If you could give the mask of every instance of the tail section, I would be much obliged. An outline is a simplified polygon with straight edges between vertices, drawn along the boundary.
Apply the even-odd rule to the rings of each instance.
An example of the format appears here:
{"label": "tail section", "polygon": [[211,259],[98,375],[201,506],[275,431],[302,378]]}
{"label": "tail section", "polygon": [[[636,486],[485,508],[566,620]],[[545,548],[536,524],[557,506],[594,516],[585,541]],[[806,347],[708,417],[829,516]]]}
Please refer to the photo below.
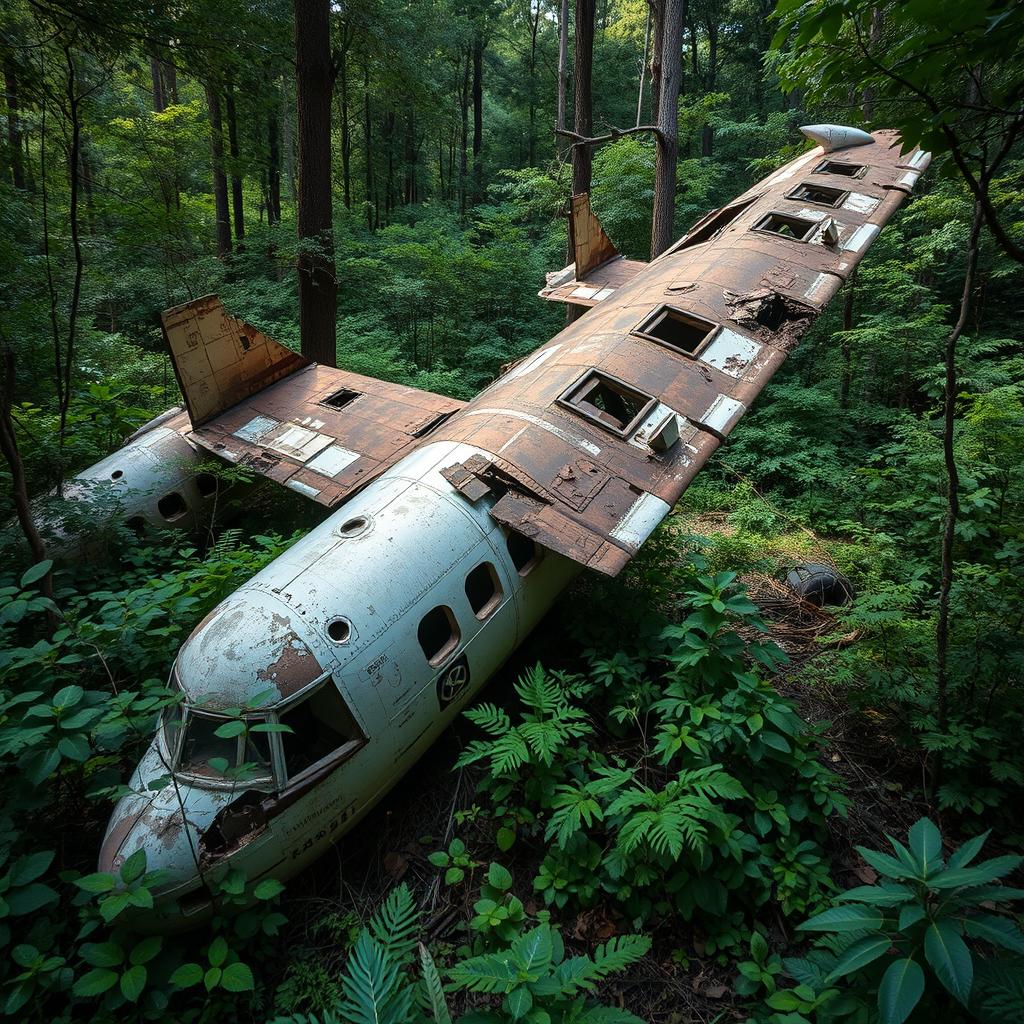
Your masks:
{"label": "tail section", "polygon": [[226,313],[218,296],[210,295],[165,311],[162,315],[163,330],[175,371],[193,427],[197,427],[223,412],[311,363],[305,358],[268,337],[251,325]]}

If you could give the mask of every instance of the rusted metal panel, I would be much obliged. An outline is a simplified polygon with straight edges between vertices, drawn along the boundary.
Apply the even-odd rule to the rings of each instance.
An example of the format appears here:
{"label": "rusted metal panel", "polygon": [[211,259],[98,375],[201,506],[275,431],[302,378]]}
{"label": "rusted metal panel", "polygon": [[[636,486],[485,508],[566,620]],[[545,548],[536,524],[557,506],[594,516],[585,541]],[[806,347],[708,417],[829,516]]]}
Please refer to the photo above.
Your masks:
{"label": "rusted metal panel", "polygon": [[576,276],[579,280],[585,280],[591,272],[609,260],[619,255],[618,251],[591,210],[588,193],[571,196],[571,210],[569,222],[570,242],[574,257]]}
{"label": "rusted metal panel", "polygon": [[197,427],[230,408],[240,401],[309,364],[308,360],[271,339],[250,324],[227,314],[217,296],[209,295],[165,311],[162,316],[163,332],[192,424]]}
{"label": "rusted metal panel", "polygon": [[591,307],[609,298],[619,289],[633,280],[648,264],[643,261],[632,260],[617,255],[600,266],[592,270],[583,278],[576,274],[576,263],[571,264],[563,270],[549,275],[545,287],[538,292],[539,297],[552,301],[585,307]]}

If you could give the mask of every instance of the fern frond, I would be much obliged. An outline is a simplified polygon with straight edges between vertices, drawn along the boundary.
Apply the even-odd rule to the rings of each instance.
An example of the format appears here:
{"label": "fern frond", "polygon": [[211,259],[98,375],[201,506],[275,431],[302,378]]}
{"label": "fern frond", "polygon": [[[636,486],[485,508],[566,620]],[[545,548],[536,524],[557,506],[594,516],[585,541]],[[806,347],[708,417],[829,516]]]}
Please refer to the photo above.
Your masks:
{"label": "fern frond", "polygon": [[651,939],[649,935],[628,934],[614,937],[596,948],[593,959],[599,974],[602,978],[621,971],[644,957],[651,947]]}
{"label": "fern frond", "polygon": [[483,703],[466,711],[465,716],[474,724],[493,736],[500,737],[511,728],[511,721],[507,713],[492,703]]}
{"label": "fern frond", "polygon": [[485,954],[456,963],[448,971],[449,978],[458,986],[469,991],[506,994],[519,983],[519,971],[513,963],[509,951],[500,953]]}
{"label": "fern frond", "polygon": [[402,976],[399,963],[387,954],[385,949],[364,930],[354,946],[342,978],[342,997],[337,1008],[341,1018],[349,1024],[405,1024],[412,1005],[413,991]]}
{"label": "fern frond", "polygon": [[370,923],[370,931],[387,955],[401,965],[409,961],[416,946],[421,914],[415,903],[407,885],[403,884],[391,891],[382,907],[372,916]]}
{"label": "fern frond", "polygon": [[431,1013],[435,1024],[452,1024],[441,980],[435,964],[431,955],[423,943],[418,946],[422,972],[422,979],[420,987],[421,997],[420,1001],[424,1009]]}
{"label": "fern frond", "polygon": [[493,741],[490,745],[491,773],[497,776],[506,774],[520,767],[529,758],[529,750],[525,741],[517,730],[510,730],[506,735]]}

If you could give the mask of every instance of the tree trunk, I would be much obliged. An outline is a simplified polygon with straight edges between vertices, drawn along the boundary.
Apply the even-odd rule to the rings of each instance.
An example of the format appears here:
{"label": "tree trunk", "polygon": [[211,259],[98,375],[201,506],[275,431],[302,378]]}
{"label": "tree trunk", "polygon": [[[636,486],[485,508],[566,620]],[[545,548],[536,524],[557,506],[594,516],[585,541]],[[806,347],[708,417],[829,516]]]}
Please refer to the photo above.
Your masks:
{"label": "tree trunk", "polygon": [[229,213],[227,183],[224,165],[223,134],[220,99],[215,87],[208,82],[205,87],[210,119],[213,184],[215,201],[217,252],[218,258],[223,259],[232,253],[232,246]]}
{"label": "tree trunk", "polygon": [[[705,23],[708,35],[708,64],[703,83],[703,90],[705,94],[713,92],[717,80],[718,66],[717,60],[718,38],[718,24],[714,18],[707,18]],[[702,127],[701,140],[701,153],[703,157],[710,158],[713,154],[714,129],[712,125],[706,124]]]}
{"label": "tree trunk", "polygon": [[467,204],[468,167],[467,161],[469,90],[471,55],[468,50],[466,54],[462,89],[460,97],[462,130],[461,137],[460,172],[459,198],[460,214],[465,215]]}
{"label": "tree trunk", "polygon": [[242,241],[245,235],[244,220],[243,183],[241,178],[236,109],[233,83],[228,82],[226,94],[226,109],[228,124],[229,149],[231,164],[231,185],[234,232],[239,252],[243,249]]}
{"label": "tree trunk", "polygon": [[19,119],[19,94],[17,73],[13,60],[8,56],[4,61],[4,72],[7,107],[7,121],[9,156],[12,182],[16,189],[25,189],[25,178],[22,153],[22,136]]}
{"label": "tree trunk", "polygon": [[947,508],[941,546],[941,576],[938,615],[936,630],[937,668],[937,706],[938,728],[940,732],[945,730],[948,722],[948,669],[949,603],[953,574],[953,552],[959,508],[958,488],[959,484],[954,445],[955,412],[957,393],[956,346],[966,325],[972,300],[978,256],[982,211],[980,203],[976,201],[967,250],[967,260],[959,315],[956,323],[948,335],[945,350],[945,384],[943,449],[947,480]]}
{"label": "tree trunk", "polygon": [[165,102],[169,105],[178,105],[179,101],[178,94],[176,70],[174,63],[162,62]]}
{"label": "tree trunk", "polygon": [[[569,74],[568,65],[568,36],[569,0],[561,0],[559,19],[559,46],[558,71],[556,121],[556,129],[560,131],[566,128],[566,106]],[[557,144],[559,153],[564,154],[566,143],[563,136],[557,136]]]}
{"label": "tree trunk", "polygon": [[294,0],[296,55],[296,82],[299,186],[297,220],[300,248],[298,264],[301,350],[303,355],[326,366],[337,366],[336,313],[337,287],[332,229],[331,112],[334,72],[330,51],[329,0]]}
{"label": "tree trunk", "polygon": [[[592,134],[592,71],[595,13],[595,0],[577,0],[575,10],[574,83],[574,133],[588,139]],[[591,187],[592,161],[591,147],[585,145],[574,145],[572,149],[572,193],[576,195],[589,192]]]}
{"label": "tree trunk", "polygon": [[351,173],[350,169],[351,153],[351,138],[349,120],[349,104],[347,74],[347,55],[348,49],[346,46],[341,52],[339,64],[340,85],[341,121],[341,153],[342,159],[344,204],[347,209],[351,209]]}
{"label": "tree trunk", "polygon": [[482,111],[483,101],[482,68],[484,44],[481,28],[477,27],[474,33],[473,42],[473,70],[472,89],[473,111],[473,200],[474,204],[482,202],[484,196],[483,185],[482,130]]}
{"label": "tree trunk", "polygon": [[664,7],[663,0],[649,0],[649,9],[651,13],[652,27],[652,41],[650,67],[651,104],[650,123],[657,124],[660,112],[659,106],[661,93],[662,45],[664,26]]}
{"label": "tree trunk", "polygon": [[162,75],[160,61],[156,56],[150,56],[150,70],[154,112],[160,113],[166,109],[167,104],[164,89],[164,84]]}
{"label": "tree trunk", "polygon": [[276,111],[271,109],[268,118],[267,130],[268,140],[268,165],[267,169],[268,185],[268,225],[280,223],[281,217],[281,176],[280,157],[279,124]]}
{"label": "tree trunk", "polygon": [[374,231],[376,201],[375,190],[372,136],[371,105],[370,92],[370,70],[368,60],[364,69],[364,133],[365,155],[365,195],[368,227],[370,231]]}
{"label": "tree trunk", "polygon": [[529,125],[528,148],[528,166],[533,167],[536,163],[536,99],[537,95],[536,80],[536,57],[537,39],[541,7],[539,1],[535,4],[531,27],[531,38],[529,68]]}
{"label": "tree trunk", "polygon": [[657,138],[651,248],[651,260],[666,250],[673,242],[678,149],[678,102],[681,74],[682,29],[684,0],[663,0],[662,58],[661,63],[661,94],[659,98],[659,133]]}
{"label": "tree trunk", "polygon": [[641,124],[642,113],[643,107],[644,85],[647,73],[648,55],[650,43],[652,12],[650,4],[648,6],[646,21],[643,55],[641,60],[638,90],[638,97],[635,124],[638,128]]}

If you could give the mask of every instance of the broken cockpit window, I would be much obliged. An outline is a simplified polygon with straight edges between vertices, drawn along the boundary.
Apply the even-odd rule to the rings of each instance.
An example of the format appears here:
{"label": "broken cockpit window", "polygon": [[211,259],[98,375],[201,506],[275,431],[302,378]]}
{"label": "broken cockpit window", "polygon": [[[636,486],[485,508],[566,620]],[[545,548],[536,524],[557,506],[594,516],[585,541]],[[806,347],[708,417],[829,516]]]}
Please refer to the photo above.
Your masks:
{"label": "broken cockpit window", "polygon": [[280,734],[288,780],[292,781],[299,774],[354,741],[365,738],[346,702],[335,684],[330,679],[312,694],[280,713],[278,719],[291,730]]}
{"label": "broken cockpit window", "polygon": [[656,400],[615,378],[593,369],[559,397],[557,402],[620,436],[627,436],[654,405]]}
{"label": "broken cockpit window", "polygon": [[[269,781],[272,772],[267,733],[251,731],[253,727],[266,721],[263,717],[243,720],[205,713],[189,708],[185,715],[183,736],[178,757],[177,770],[181,775],[193,777],[199,784],[203,782],[243,781],[250,784]],[[242,722],[243,728],[239,731],[236,724]]]}

